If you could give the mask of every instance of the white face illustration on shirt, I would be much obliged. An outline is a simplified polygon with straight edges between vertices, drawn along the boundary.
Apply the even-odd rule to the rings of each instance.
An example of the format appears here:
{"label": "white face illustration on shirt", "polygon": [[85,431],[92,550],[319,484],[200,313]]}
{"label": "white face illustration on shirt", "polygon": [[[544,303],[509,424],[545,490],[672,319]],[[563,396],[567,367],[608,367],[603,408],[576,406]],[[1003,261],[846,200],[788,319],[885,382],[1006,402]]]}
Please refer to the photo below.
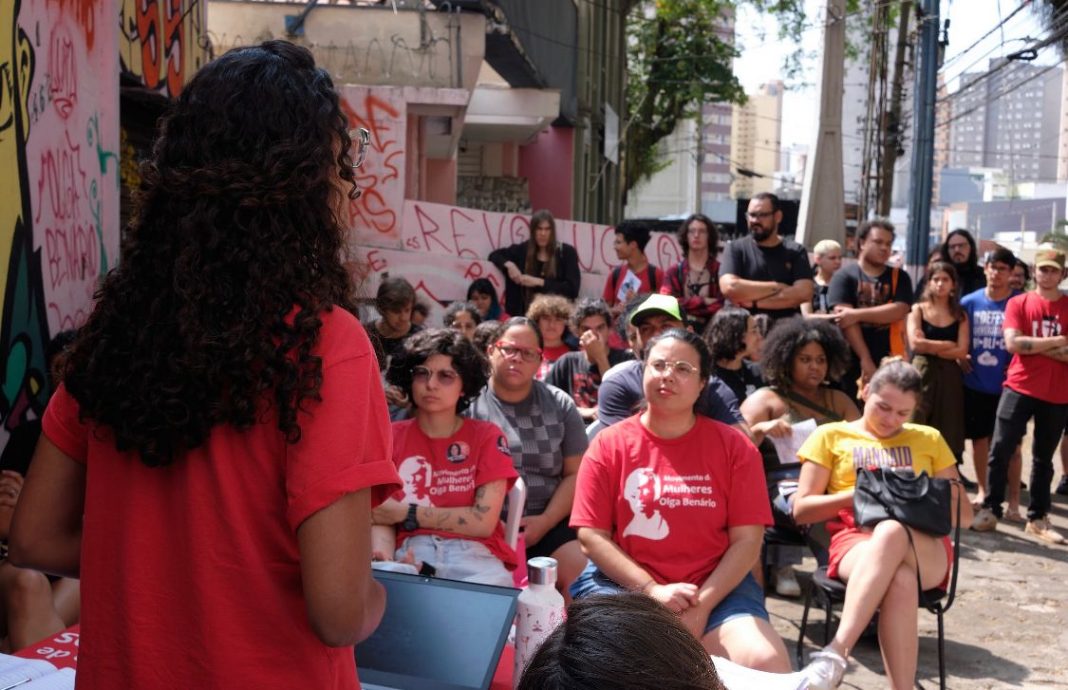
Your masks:
{"label": "white face illustration on shirt", "polygon": [[631,472],[624,485],[624,497],[633,512],[633,517],[624,530],[623,536],[639,536],[654,540],[663,540],[669,533],[669,526],[660,513],[658,503],[661,493],[661,479],[649,468],[638,468]]}
{"label": "white face illustration on shirt", "polygon": [[398,473],[402,481],[404,494],[404,502],[420,505],[431,505],[431,498],[430,489],[432,482],[433,472],[430,462],[422,456],[412,456],[403,460],[398,467]]}

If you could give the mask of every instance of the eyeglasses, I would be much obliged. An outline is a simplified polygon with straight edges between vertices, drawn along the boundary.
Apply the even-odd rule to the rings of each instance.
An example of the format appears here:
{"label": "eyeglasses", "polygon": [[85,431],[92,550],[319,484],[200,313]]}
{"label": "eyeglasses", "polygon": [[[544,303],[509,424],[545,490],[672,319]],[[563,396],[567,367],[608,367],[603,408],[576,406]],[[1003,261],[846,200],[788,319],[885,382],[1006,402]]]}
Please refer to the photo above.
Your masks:
{"label": "eyeglasses", "polygon": [[428,384],[435,375],[442,386],[450,386],[459,380],[460,376],[458,372],[450,369],[443,369],[435,371],[423,366],[416,366],[411,371],[413,381],[422,384]]}
{"label": "eyeglasses", "polygon": [[662,359],[649,361],[648,364],[658,375],[662,376],[667,375],[670,371],[674,371],[675,375],[681,379],[686,379],[698,374],[698,368],[685,361],[670,362]]}
{"label": "eyeglasses", "polygon": [[511,359],[519,356],[523,361],[530,363],[540,361],[542,353],[540,349],[523,348],[508,344],[503,341],[499,341],[493,346],[506,358]]}
{"label": "eyeglasses", "polygon": [[352,166],[353,170],[361,167],[365,159],[370,140],[370,132],[365,128],[361,127],[350,130],[348,134],[350,138],[356,147],[356,156]]}
{"label": "eyeglasses", "polygon": [[775,211],[769,211],[767,212],[760,212],[758,213],[748,212],[745,214],[747,219],[752,220],[761,220],[768,217],[774,215]]}

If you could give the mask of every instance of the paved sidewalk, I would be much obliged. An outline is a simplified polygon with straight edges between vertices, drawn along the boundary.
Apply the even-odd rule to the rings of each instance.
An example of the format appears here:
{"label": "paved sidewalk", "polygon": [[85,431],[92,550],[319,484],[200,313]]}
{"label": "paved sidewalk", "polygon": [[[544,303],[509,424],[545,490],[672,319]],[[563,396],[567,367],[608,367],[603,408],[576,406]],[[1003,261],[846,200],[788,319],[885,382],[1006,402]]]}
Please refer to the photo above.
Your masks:
{"label": "paved sidewalk", "polygon": [[[956,602],[945,616],[947,686],[954,690],[969,690],[1011,688],[1068,688],[1068,547],[1047,545],[1024,533],[1022,525],[1002,522],[995,533],[961,532],[962,550]],[[858,643],[842,687],[869,690],[887,687],[877,641],[873,639]],[[920,646],[918,679],[920,688],[938,688],[937,625],[935,616],[921,609],[919,613]],[[767,601],[774,626],[785,640],[793,661],[802,610],[801,601],[770,596]],[[811,610],[805,658],[822,643],[822,610]],[[1054,495],[1051,519],[1055,527],[1068,537],[1068,498]],[[815,560],[808,559],[797,569],[803,584],[815,566]],[[1025,453],[1024,481],[1029,478],[1029,453]],[[970,461],[965,459],[966,474],[973,477]],[[1059,455],[1053,459],[1060,480]],[[1029,497],[1025,490],[1021,504],[1026,507]]]}

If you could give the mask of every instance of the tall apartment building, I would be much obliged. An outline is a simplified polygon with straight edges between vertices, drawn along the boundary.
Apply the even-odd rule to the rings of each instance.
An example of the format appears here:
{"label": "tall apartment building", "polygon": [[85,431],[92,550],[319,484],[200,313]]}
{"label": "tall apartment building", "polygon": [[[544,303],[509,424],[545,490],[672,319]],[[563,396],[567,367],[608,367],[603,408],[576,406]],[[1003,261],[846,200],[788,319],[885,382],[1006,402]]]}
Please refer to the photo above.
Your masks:
{"label": "tall apartment building", "polygon": [[987,72],[967,73],[962,76],[957,90],[950,98],[953,112],[949,136],[949,166],[955,168],[999,168],[1005,171],[1011,184],[1030,181],[1052,181],[1058,179],[1058,152],[1063,135],[1064,75],[1061,67],[1038,66],[1022,62],[1005,63],[1002,58],[989,63]]}
{"label": "tall apartment building", "polygon": [[781,129],[784,84],[781,80],[762,84],[757,93],[749,95],[745,105],[735,105],[732,111],[731,134],[731,159],[734,177],[731,187],[731,198],[747,198],[762,192],[772,192],[775,187],[774,173],[780,169]]}

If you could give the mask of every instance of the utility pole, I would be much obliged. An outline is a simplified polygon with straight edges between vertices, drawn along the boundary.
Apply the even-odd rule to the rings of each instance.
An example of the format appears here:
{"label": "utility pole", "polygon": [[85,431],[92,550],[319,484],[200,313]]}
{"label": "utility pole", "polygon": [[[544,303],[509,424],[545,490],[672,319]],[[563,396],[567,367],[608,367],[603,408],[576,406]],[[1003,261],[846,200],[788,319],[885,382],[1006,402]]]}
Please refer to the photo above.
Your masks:
{"label": "utility pole", "polygon": [[883,150],[881,161],[879,192],[876,208],[876,214],[881,217],[888,217],[890,212],[894,179],[894,169],[897,158],[904,153],[902,145],[903,131],[901,116],[904,86],[905,60],[908,46],[909,20],[912,3],[906,0],[901,2],[899,8],[900,17],[897,33],[890,105],[885,115],[883,130]]}
{"label": "utility pole", "polygon": [[932,196],[935,110],[937,91],[937,72],[939,64],[939,0],[924,0],[917,16],[918,33],[915,72],[913,134],[907,256],[907,266],[915,281],[926,262],[930,230],[930,209]]}
{"label": "utility pole", "polygon": [[796,241],[810,248],[821,239],[833,239],[845,247],[845,226],[842,135],[842,104],[845,34],[845,0],[827,0],[823,36],[823,48],[818,126],[809,166],[805,175]]}

